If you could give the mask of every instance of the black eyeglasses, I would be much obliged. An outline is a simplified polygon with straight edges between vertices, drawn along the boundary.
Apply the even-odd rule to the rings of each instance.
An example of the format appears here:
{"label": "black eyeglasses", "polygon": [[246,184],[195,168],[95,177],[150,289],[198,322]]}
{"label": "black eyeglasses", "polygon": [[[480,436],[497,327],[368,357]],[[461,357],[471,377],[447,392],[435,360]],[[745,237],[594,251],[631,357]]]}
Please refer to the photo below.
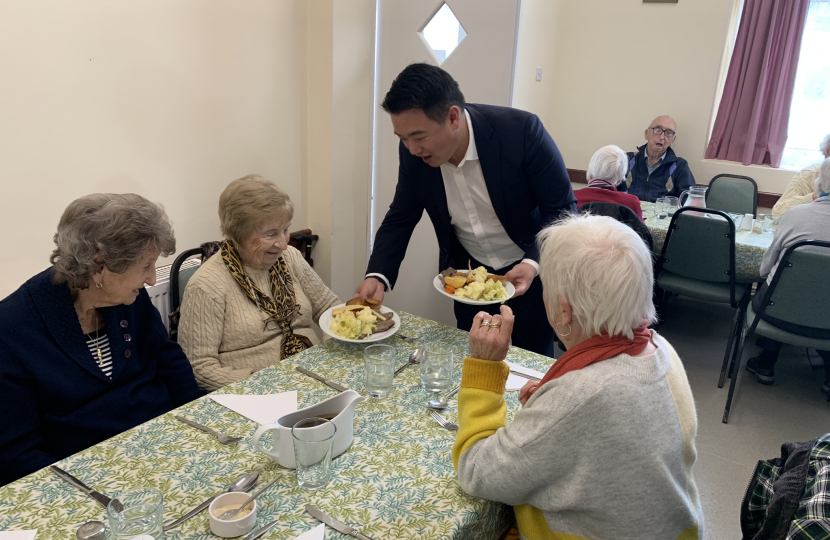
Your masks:
{"label": "black eyeglasses", "polygon": [[653,134],[658,136],[662,134],[663,134],[668,138],[670,139],[675,137],[676,133],[675,131],[670,130],[666,130],[662,128],[658,127],[652,127],[654,128],[649,128],[652,130]]}

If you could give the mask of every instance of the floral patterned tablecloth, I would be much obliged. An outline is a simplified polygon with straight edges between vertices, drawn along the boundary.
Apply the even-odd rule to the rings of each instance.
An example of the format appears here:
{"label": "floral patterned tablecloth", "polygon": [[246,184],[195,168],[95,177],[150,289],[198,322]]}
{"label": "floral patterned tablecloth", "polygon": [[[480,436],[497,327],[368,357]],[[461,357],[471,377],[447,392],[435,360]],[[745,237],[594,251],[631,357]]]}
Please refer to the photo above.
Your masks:
{"label": "floral patterned tablecloth", "polygon": [[[736,235],[736,281],[743,283],[761,282],[760,269],[761,263],[765,254],[772,242],[774,232],[754,233],[748,231],[737,230]],[[654,252],[659,255],[663,246],[670,221],[670,216],[660,220],[654,214],[655,203],[641,202],[645,222],[651,233],[654,241]]]}
{"label": "floral patterned tablecloth", "polygon": [[[279,517],[280,522],[263,539],[292,539],[319,524],[302,509],[309,502],[376,539],[496,539],[512,521],[512,510],[505,505],[467,496],[460,488],[449,456],[456,433],[443,430],[428,416],[417,368],[411,366],[395,379],[394,391],[385,400],[367,399],[356,406],[355,437],[349,450],[333,462],[333,481],[325,488],[315,492],[297,487],[296,476],[253,448],[252,435],[259,425],[205,397],[179,408],[176,412],[231,435],[244,436],[240,444],[221,446],[215,438],[176,421],[170,412],[63,460],[58,465],[102,493],[111,494],[128,487],[153,486],[164,492],[164,522],[174,520],[242,474],[255,470],[260,471],[260,485],[282,472],[284,477],[259,498],[258,527]],[[103,508],[45,468],[0,489],[0,530],[39,529],[36,539],[72,539],[76,528],[88,520],[106,520]],[[293,370],[297,364],[364,394],[363,346],[330,340],[216,392],[228,394],[270,394],[296,389],[300,409],[336,395],[334,390]],[[463,357],[468,353],[467,333],[401,311],[401,334],[416,340],[412,344],[394,336],[384,341],[397,346],[401,364],[416,347],[437,341],[452,346],[455,354],[455,383],[459,381]],[[163,535],[170,540],[216,539],[210,531],[206,511]],[[512,347],[507,359],[544,372],[551,365],[552,359]],[[518,408],[517,392],[506,395],[510,418]],[[457,422],[457,401],[451,400],[445,416]],[[332,529],[326,529],[326,539],[348,538]]]}

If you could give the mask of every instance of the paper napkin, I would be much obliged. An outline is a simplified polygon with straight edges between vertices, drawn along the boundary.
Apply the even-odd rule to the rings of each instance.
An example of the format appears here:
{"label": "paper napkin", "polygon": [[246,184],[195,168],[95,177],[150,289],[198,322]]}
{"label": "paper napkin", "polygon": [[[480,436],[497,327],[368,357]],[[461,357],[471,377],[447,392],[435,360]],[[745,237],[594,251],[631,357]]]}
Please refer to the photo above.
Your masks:
{"label": "paper napkin", "polygon": [[297,390],[278,394],[264,395],[209,394],[209,397],[219,404],[232,410],[260,424],[271,424],[284,415],[297,411]]}
{"label": "paper napkin", "polygon": [[[6,532],[0,531],[0,540],[34,540],[37,530],[32,530],[30,531],[8,531]],[[319,538],[323,538],[321,535]]]}
{"label": "paper napkin", "polygon": [[[506,391],[519,391],[530,379],[511,373],[510,372],[506,385]],[[510,366],[511,371],[516,371],[540,379],[544,376],[544,373],[509,362],[506,363]]]}
{"label": "paper napkin", "polygon": [[325,524],[320,523],[320,525],[311,530],[304,533],[296,538],[295,540],[323,540],[325,535]]}

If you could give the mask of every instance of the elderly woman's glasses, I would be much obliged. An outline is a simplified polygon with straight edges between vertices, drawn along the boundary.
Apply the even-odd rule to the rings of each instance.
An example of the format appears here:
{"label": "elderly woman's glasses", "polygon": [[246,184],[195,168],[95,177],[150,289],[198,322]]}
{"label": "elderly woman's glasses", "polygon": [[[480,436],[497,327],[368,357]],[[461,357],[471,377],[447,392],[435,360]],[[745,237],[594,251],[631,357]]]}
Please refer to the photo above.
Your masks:
{"label": "elderly woman's glasses", "polygon": [[653,127],[651,129],[654,135],[658,136],[662,134],[666,136],[666,138],[671,139],[676,135],[676,132],[671,130],[666,130],[662,128],[658,127]]}

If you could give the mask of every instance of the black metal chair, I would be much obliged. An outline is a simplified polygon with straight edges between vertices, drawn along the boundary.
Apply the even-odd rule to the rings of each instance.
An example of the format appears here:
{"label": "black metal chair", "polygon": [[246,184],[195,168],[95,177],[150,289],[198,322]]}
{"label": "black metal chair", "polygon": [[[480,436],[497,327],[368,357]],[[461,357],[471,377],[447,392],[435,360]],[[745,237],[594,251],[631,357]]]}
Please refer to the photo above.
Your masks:
{"label": "black metal chair", "polygon": [[314,243],[319,240],[319,236],[312,233],[311,229],[303,229],[290,234],[289,244],[297,249],[303,254],[306,261],[309,265],[313,267],[313,261],[311,254]]}
{"label": "black metal chair", "polygon": [[757,183],[751,178],[747,176],[724,174],[716,175],[710,182],[706,195],[706,206],[717,210],[721,210],[730,213],[750,214],[757,215],[757,198],[758,190]]}
{"label": "black metal chair", "polygon": [[661,290],[660,312],[665,313],[666,292],[673,293],[712,302],[728,304],[736,309],[717,387],[722,387],[730,355],[738,354],[736,341],[750,295],[750,284],[735,283],[735,224],[728,214],[722,211],[708,208],[682,207],[677,210],[671,220],[655,272],[657,288]]}
{"label": "black metal chair", "polygon": [[830,241],[805,240],[794,244],[786,249],[766,290],[757,313],[750,304],[747,310],[748,329],[742,325],[736,352],[729,369],[731,381],[722,422],[727,423],[742,357],[742,353],[746,338],[754,334],[790,345],[821,350],[830,350],[830,339],[815,338],[787,331],[762,319],[766,315],[787,323],[816,329],[825,333],[830,331],[830,282],[827,278],[827,271],[830,266]]}

